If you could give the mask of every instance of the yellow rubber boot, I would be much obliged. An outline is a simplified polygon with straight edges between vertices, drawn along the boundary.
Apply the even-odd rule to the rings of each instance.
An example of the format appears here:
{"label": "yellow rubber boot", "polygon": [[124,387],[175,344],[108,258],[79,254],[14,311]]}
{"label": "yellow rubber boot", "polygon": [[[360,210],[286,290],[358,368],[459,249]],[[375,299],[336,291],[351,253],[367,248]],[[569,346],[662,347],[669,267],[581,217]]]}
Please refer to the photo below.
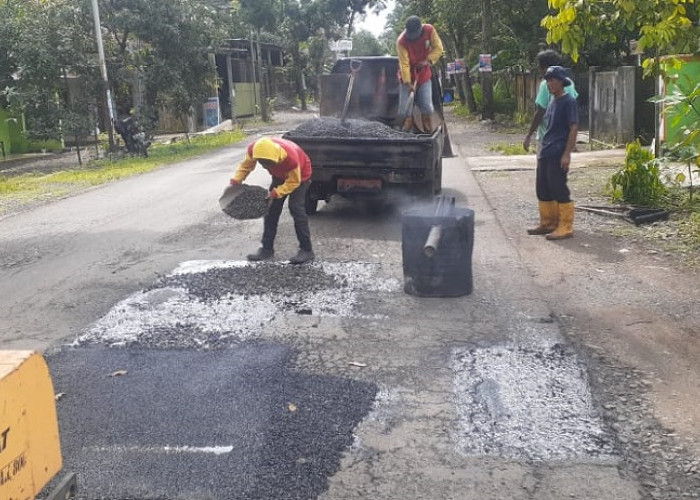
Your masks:
{"label": "yellow rubber boot", "polygon": [[558,203],[559,211],[559,221],[556,229],[545,237],[549,240],[557,240],[569,238],[573,236],[574,206],[574,202],[570,202],[566,203]]}
{"label": "yellow rubber boot", "polygon": [[538,205],[540,217],[540,222],[538,226],[531,229],[527,229],[527,234],[534,235],[544,235],[552,232],[557,228],[559,216],[559,212],[558,203],[555,201],[539,201]]}

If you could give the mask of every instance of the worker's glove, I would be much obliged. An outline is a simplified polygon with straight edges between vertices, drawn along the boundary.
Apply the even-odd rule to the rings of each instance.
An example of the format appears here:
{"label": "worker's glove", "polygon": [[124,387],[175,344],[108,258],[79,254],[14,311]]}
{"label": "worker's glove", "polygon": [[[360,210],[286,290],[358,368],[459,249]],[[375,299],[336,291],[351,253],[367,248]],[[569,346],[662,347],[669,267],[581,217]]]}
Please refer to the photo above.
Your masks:
{"label": "worker's glove", "polygon": [[239,185],[240,185],[240,182],[232,178],[231,180],[230,178],[230,185],[234,186]]}

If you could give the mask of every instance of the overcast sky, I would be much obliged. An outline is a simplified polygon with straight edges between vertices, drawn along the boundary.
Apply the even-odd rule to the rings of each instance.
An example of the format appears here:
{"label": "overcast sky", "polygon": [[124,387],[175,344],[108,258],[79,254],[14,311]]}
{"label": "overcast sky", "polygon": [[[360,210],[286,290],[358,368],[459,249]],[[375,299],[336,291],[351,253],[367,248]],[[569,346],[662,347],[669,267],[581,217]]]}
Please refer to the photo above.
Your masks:
{"label": "overcast sky", "polygon": [[357,30],[365,29],[377,37],[383,33],[386,21],[386,17],[389,12],[393,11],[394,7],[394,0],[389,0],[387,3],[387,8],[385,9],[378,15],[371,13],[366,16],[365,20],[360,22],[357,26]]}

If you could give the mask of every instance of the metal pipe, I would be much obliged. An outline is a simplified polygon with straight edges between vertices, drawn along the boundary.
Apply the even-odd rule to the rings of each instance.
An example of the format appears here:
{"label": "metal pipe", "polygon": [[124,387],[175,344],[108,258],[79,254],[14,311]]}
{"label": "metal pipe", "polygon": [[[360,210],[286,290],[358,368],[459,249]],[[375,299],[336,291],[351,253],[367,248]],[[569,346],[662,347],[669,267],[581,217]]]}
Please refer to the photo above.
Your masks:
{"label": "metal pipe", "polygon": [[432,226],[425,244],[424,247],[424,253],[427,257],[432,258],[437,251],[440,241],[442,233],[442,225],[436,225]]}

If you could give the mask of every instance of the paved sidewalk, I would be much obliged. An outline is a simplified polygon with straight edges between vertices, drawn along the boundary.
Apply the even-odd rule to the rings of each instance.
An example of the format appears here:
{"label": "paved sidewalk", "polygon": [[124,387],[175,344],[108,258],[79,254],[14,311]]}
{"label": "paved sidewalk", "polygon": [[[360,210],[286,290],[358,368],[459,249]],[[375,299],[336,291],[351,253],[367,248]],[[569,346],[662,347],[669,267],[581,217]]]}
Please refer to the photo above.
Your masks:
{"label": "paved sidewalk", "polygon": [[[498,155],[481,157],[475,158],[470,161],[471,169],[475,171],[502,171],[525,170],[536,170],[536,158],[534,154],[529,155],[516,155],[508,156]],[[625,149],[614,149],[612,150],[590,151],[572,153],[572,168],[587,166],[591,166],[597,163],[604,164],[615,162],[623,163],[625,156]]]}

